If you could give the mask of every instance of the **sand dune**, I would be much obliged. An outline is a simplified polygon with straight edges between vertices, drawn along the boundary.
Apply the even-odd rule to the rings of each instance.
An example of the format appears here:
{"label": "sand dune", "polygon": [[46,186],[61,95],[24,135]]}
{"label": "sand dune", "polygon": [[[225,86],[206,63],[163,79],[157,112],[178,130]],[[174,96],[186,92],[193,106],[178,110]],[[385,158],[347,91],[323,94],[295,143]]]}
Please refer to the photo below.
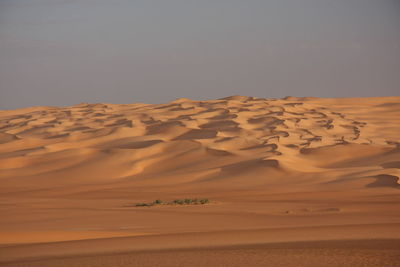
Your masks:
{"label": "sand dune", "polygon": [[[204,101],[181,99],[165,104],[81,104],[69,107],[40,107],[0,111],[0,207],[2,216],[0,234],[0,260],[12,266],[46,266],[53,257],[82,257],[84,251],[64,248],[71,242],[92,242],[92,253],[108,253],[113,255],[119,251],[150,251],[137,256],[141,259],[153,250],[174,249],[171,255],[180,254],[175,249],[187,249],[189,255],[204,252],[212,258],[214,245],[229,255],[233,246],[256,245],[266,249],[270,243],[342,240],[334,246],[344,248],[349,240],[376,239],[400,239],[400,190],[400,97],[327,99],[289,97],[282,99],[268,99],[239,96],[233,96],[221,99]],[[212,202],[206,205],[134,207],[133,203],[201,197],[208,197]],[[261,249],[240,247],[245,256]],[[53,266],[75,266],[76,262],[66,260]],[[390,245],[390,257],[399,257],[399,252]],[[303,258],[312,257],[314,251],[306,251]],[[201,236],[201,243],[189,241]],[[365,260],[370,255],[363,250]],[[197,252],[196,247],[202,247],[202,252]]]}

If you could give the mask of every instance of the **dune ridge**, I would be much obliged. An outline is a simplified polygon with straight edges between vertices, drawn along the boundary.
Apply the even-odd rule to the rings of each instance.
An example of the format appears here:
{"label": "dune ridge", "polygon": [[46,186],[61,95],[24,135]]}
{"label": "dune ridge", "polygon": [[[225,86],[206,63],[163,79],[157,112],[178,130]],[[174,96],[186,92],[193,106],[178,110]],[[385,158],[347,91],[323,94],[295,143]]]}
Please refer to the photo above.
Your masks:
{"label": "dune ridge", "polygon": [[[68,107],[39,107],[0,111],[0,207],[3,217],[1,221],[0,244],[18,246],[27,243],[37,243],[110,237],[159,235],[175,233],[192,233],[208,231],[237,231],[283,227],[324,227],[319,240],[328,240],[330,226],[351,225],[373,225],[400,223],[398,202],[400,198],[400,97],[327,99],[306,97],[288,97],[281,99],[270,99],[241,96],[230,96],[222,99],[199,101],[182,98],[165,104],[91,104],[85,103]],[[134,207],[134,203],[163,199],[168,201],[187,197],[207,197],[213,201],[208,205],[181,207],[172,206]],[[246,244],[244,238],[223,245]],[[372,237],[364,229],[357,239]],[[372,238],[388,238],[388,234],[383,231]],[[399,233],[393,233],[392,238],[400,238]],[[287,241],[283,235],[276,242]]]}
{"label": "dune ridge", "polygon": [[[234,96],[218,100],[200,101],[182,99],[166,104],[155,105],[137,104],[122,105],[104,104],[82,104],[66,108],[46,107],[32,108],[22,114],[17,111],[0,111],[1,146],[0,153],[2,173],[1,178],[7,178],[15,168],[24,168],[16,173],[22,176],[41,175],[61,168],[65,173],[91,164],[78,164],[87,161],[106,161],[113,166],[113,174],[91,176],[101,180],[129,178],[134,175],[154,172],[154,164],[160,169],[159,161],[166,163],[171,171],[177,170],[177,166],[172,166],[167,158],[178,158],[183,154],[193,158],[193,165],[213,157],[227,156],[223,162],[245,165],[252,160],[262,166],[264,160],[273,159],[280,163],[280,169],[299,169],[293,162],[300,161],[307,161],[308,169],[318,168],[309,154],[320,154],[324,149],[343,154],[349,148],[367,153],[383,153],[390,150],[395,151],[399,144],[398,137],[399,127],[395,118],[399,113],[398,98],[389,98],[384,103],[375,104],[375,99],[354,99],[355,103],[360,102],[360,114],[347,114],[339,111],[353,108],[353,104],[340,104],[345,100],[337,99],[338,104],[324,105],[332,100],[309,98],[262,99],[240,96]],[[209,163],[205,168],[223,170],[229,165],[221,163],[211,167]],[[386,118],[390,124],[383,135],[380,128]],[[362,112],[372,114],[374,118],[364,118]],[[375,113],[379,113],[379,123],[375,120]],[[72,158],[80,162],[74,165]],[[68,182],[66,178],[58,182]],[[118,164],[114,159],[119,157]],[[348,148],[340,147],[348,144]],[[167,171],[161,168],[163,174]],[[372,108],[376,110],[368,112]]]}

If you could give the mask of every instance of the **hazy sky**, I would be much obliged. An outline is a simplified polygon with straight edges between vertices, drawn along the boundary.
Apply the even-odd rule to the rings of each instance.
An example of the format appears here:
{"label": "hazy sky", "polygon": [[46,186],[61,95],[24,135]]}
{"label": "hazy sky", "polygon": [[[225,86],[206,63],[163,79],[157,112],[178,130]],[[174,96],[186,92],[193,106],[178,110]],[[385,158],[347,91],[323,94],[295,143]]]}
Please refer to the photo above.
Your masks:
{"label": "hazy sky", "polygon": [[139,102],[156,103],[165,102],[181,97],[197,99],[209,99],[237,94],[262,97],[307,96],[332,97],[377,96],[400,95],[400,0],[157,0],[0,0],[0,110],[37,105],[69,105],[84,102],[100,102],[123,103]]}

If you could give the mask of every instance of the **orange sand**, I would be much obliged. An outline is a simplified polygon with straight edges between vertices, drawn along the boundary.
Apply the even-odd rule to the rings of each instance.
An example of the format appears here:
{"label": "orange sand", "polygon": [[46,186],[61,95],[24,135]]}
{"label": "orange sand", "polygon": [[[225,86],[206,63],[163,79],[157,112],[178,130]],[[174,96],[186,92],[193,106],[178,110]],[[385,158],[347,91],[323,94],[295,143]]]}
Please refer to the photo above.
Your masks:
{"label": "orange sand", "polygon": [[[37,107],[0,112],[0,265],[9,266],[81,266],[167,266],[220,266],[224,264],[231,266],[287,266],[288,261],[296,261],[298,266],[397,266],[400,255],[400,97],[329,99],[307,98],[264,99],[238,96],[218,100],[198,101],[183,99],[160,105],[140,104],[117,105],[113,104],[82,104],[70,107]],[[161,199],[167,201],[179,198],[205,198],[212,200],[208,205],[133,207],[134,203]]]}

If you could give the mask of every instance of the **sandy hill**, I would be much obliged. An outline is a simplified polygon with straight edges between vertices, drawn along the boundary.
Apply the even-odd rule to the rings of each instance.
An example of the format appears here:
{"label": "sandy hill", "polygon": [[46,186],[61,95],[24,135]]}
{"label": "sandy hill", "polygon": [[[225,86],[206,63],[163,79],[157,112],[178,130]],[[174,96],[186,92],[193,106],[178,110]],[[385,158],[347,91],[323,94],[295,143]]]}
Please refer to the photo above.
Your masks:
{"label": "sandy hill", "polygon": [[[0,186],[1,215],[0,243],[6,246],[0,260],[9,261],[41,255],[74,255],[83,252],[68,248],[55,248],[51,245],[46,250],[25,243],[59,242],[49,244],[66,245],[61,241],[87,242],[100,239],[87,252],[115,252],[106,243],[133,236],[143,244],[120,242],[114,250],[155,249],[173,248],[169,240],[191,240],[190,234],[202,233],[199,243],[192,241],[177,243],[175,247],[244,244],[262,244],[270,242],[376,238],[400,238],[400,190],[400,97],[324,99],[287,97],[283,99],[269,99],[240,96],[234,96],[221,99],[204,101],[181,99],[165,104],[81,104],[69,107],[36,107],[17,110],[0,111]],[[212,201],[209,205],[134,207],[136,202],[150,202],[156,199],[190,198],[206,197]]]}

